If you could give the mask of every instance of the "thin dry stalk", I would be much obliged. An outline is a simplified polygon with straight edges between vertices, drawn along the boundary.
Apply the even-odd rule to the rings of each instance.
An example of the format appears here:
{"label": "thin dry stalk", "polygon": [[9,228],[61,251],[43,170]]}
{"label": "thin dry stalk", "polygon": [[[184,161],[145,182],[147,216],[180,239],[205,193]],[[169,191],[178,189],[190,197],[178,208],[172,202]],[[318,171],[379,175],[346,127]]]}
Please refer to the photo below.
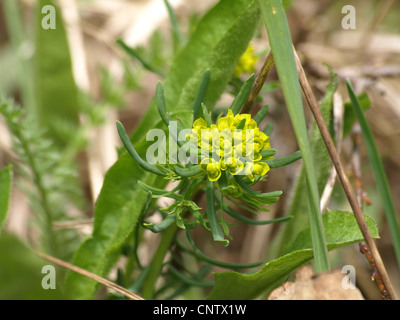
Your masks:
{"label": "thin dry stalk", "polygon": [[[360,152],[360,141],[362,137],[360,127],[356,124],[353,130],[353,134],[354,136],[353,141],[354,147],[352,159],[352,164],[354,177],[354,181],[356,192],[357,199],[360,207],[363,211],[364,203],[370,204],[368,198],[364,194],[364,190],[362,184],[362,179],[360,165],[361,167]],[[377,271],[375,262],[365,242],[362,242],[359,244],[360,252],[364,254],[370,265],[372,272],[371,279],[376,282],[379,288],[381,293],[381,297],[386,300],[390,300],[390,298],[381,277],[380,273]]]}
{"label": "thin dry stalk", "polygon": [[266,80],[266,79],[274,64],[273,55],[272,56],[272,51],[270,51],[264,63],[260,72],[257,76],[248,98],[247,99],[242,108],[242,113],[248,113],[251,109],[258,96],[260,91]]}
{"label": "thin dry stalk", "polygon": [[368,228],[361,209],[358,204],[357,198],[345,172],[334,144],[327,127],[320,112],[318,103],[309,84],[300,60],[295,49],[293,47],[300,81],[303,91],[320,131],[332,161],[335,167],[347,198],[351,207],[352,207],[355,217],[371,254],[375,262],[377,270],[380,274],[382,278],[382,282],[386,289],[391,300],[396,300],[396,294],[388,276],[387,272],[379,252]]}
{"label": "thin dry stalk", "polygon": [[48,261],[70,270],[77,273],[94,280],[99,283],[104,285],[110,289],[123,295],[132,300],[144,300],[143,298],[116,284],[108,280],[79,267],[75,266],[64,261],[40,252],[36,252],[39,256]]}
{"label": "thin dry stalk", "polygon": [[[336,143],[338,154],[340,154],[341,148],[342,143],[343,127],[344,107],[341,95],[336,91],[333,97],[333,110],[335,134]],[[337,175],[336,171],[333,164],[326,184],[320,200],[321,213],[324,213],[327,208],[335,183]]]}

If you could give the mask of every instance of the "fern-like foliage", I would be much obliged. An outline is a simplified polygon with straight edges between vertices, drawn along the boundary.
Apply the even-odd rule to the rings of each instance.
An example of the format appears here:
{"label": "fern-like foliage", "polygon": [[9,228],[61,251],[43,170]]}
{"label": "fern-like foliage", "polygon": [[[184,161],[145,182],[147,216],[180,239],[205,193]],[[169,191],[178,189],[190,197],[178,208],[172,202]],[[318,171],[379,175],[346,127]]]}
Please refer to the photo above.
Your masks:
{"label": "fern-like foliage", "polygon": [[34,116],[26,112],[12,101],[0,98],[0,111],[10,131],[13,141],[13,149],[18,157],[14,165],[18,174],[18,183],[22,190],[28,195],[32,212],[34,213],[34,225],[38,226],[41,234],[40,241],[41,249],[51,254],[67,260],[72,254],[81,239],[75,230],[55,230],[53,226],[54,222],[70,220],[73,212],[79,212],[85,207],[85,200],[79,180],[79,171],[68,147],[64,151],[59,148],[39,125]]}

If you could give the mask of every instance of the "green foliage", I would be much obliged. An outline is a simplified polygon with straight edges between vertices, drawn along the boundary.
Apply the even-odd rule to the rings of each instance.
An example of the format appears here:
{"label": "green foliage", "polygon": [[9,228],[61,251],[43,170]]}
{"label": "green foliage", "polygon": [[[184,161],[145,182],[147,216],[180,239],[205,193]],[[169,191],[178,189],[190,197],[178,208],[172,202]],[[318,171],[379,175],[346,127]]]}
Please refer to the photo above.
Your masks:
{"label": "green foliage", "polygon": [[72,208],[81,209],[84,204],[75,162],[67,156],[68,149],[64,155],[59,150],[31,114],[28,115],[11,101],[0,99],[0,112],[5,120],[13,138],[13,146],[19,161],[15,163],[15,167],[20,176],[17,181],[21,187],[29,197],[32,209],[36,216],[38,224],[41,230],[42,244],[47,252],[63,258],[68,258],[76,248],[79,239],[74,231],[68,230],[53,231],[52,223],[68,219],[66,208]]}
{"label": "green foliage", "polygon": [[[61,283],[61,279],[58,277],[55,278],[57,288],[49,290],[44,290],[41,285],[42,280],[45,275],[41,273],[43,266],[50,264],[45,261],[40,259],[15,236],[4,233],[0,237],[0,259],[2,262],[0,269],[0,300],[56,300],[67,299],[67,295],[64,295],[57,284]],[[56,268],[56,275],[58,273]]]}
{"label": "green foliage", "polygon": [[6,220],[8,212],[11,193],[12,179],[12,166],[10,165],[0,170],[0,234]]}
{"label": "green foliage", "polygon": [[[245,49],[254,31],[258,19],[259,11],[255,1],[248,1],[240,0],[233,3],[229,1],[222,1],[206,14],[199,23],[196,31],[190,39],[187,45],[174,60],[164,84],[167,110],[172,117],[189,127],[192,121],[192,113],[191,106],[203,75],[206,70],[210,70],[212,75],[205,99],[207,105],[212,106],[223,91],[233,71],[234,66],[240,55]],[[100,275],[105,275],[119,254],[120,245],[131,235],[145,200],[144,192],[137,183],[138,179],[151,186],[164,187],[167,181],[159,178],[153,174],[145,172],[132,160],[128,154],[124,153],[107,173],[95,210],[95,221],[93,234],[81,246],[76,253],[72,263]],[[149,128],[165,128],[162,121],[157,117],[156,106],[153,102],[130,139],[141,157],[149,144],[144,141]],[[77,299],[89,298],[93,296],[96,286],[94,281],[75,274],[70,273],[66,283],[73,297]]]}
{"label": "green foliage", "polygon": [[[53,0],[39,0],[35,8],[34,61],[18,56],[12,57],[4,49],[0,53],[0,67],[10,62],[18,65],[15,76],[2,91],[10,93],[17,84],[24,108],[17,107],[13,101],[1,98],[0,111],[9,129],[16,157],[12,164],[0,170],[0,232],[7,217],[13,179],[28,196],[34,216],[29,222],[41,236],[36,248],[105,278],[123,255],[126,268],[118,268],[117,283],[148,299],[167,299],[192,297],[186,290],[193,288],[204,295],[203,288],[213,288],[208,299],[253,299],[267,294],[286,279],[298,267],[314,259],[316,272],[328,270],[327,251],[364,240],[352,213],[328,210],[322,217],[319,207],[319,195],[325,185],[330,169],[330,159],[315,122],[307,133],[290,34],[284,9],[290,8],[292,1],[270,0],[221,0],[200,19],[192,15],[188,32],[183,32],[168,0],[163,0],[170,18],[172,45],[164,40],[161,32],[155,31],[147,46],[131,48],[119,38],[116,42],[125,54],[121,62],[124,72],[124,81],[117,83],[106,67],[100,69],[101,101],[96,101],[87,94],[79,92],[73,76],[66,32],[60,9]],[[225,115],[238,115],[234,127],[244,129],[249,124],[239,114],[254,85],[255,75],[243,80],[234,76],[235,67],[248,46],[259,24],[261,16],[264,20],[280,81],[266,83],[261,91],[264,95],[282,88],[300,150],[284,157],[274,158],[276,150],[269,147],[269,140],[257,130],[263,145],[257,157],[258,168],[245,177],[229,170],[196,164],[151,164],[144,160],[150,143],[146,138],[150,129],[166,130],[172,120],[178,120],[178,133],[183,128],[189,128],[202,117],[209,128]],[[90,130],[105,123],[107,109],[126,107],[126,92],[141,89],[140,75],[150,71],[163,79],[155,87],[155,97],[130,137],[119,120],[116,129],[125,148],[117,149],[118,159],[106,174],[100,194],[95,203],[93,232],[79,244],[81,238],[76,230],[56,230],[53,223],[70,220],[70,211],[84,214],[86,200],[79,178],[78,153],[88,146]],[[42,262],[32,250],[4,232],[0,237],[0,260],[8,262],[0,267],[0,299],[92,299],[97,292],[98,282],[69,270],[64,278],[63,269],[57,270],[57,291],[40,289]],[[211,241],[223,251],[232,239],[231,228],[236,222],[255,226],[287,222],[269,254],[276,260],[239,263],[220,261],[196,246],[195,227],[203,228]],[[351,100],[345,107],[345,135],[349,133],[356,119],[362,124],[371,161],[385,205],[396,249],[398,245],[399,231],[385,176],[362,110],[370,105],[367,95],[356,96],[348,83]],[[268,170],[288,165],[302,158],[302,166],[288,211],[283,217],[259,220],[246,215],[263,215],[280,197],[283,191],[263,192],[257,190],[258,183],[263,181]],[[27,36],[18,7],[13,0],[4,0],[11,49],[18,50]],[[144,230],[159,234],[161,239],[149,263],[145,265],[138,251]],[[333,95],[337,88],[336,75],[331,71],[331,79],[320,107],[325,123],[330,124]],[[43,30],[41,7],[49,4],[56,7],[57,18],[55,30]],[[269,112],[269,105],[263,105],[254,116],[253,124],[262,125]],[[234,95],[232,105],[214,107],[224,92]],[[206,277],[214,267],[242,272],[214,272],[215,282]],[[371,219],[365,217],[373,237],[378,238],[377,227]],[[164,197],[173,201],[161,209],[156,200]],[[268,122],[262,132],[270,136],[273,124]],[[191,144],[188,151],[195,150],[198,157],[203,155],[197,145]],[[151,223],[150,213],[161,216],[161,222]],[[173,190],[166,190],[167,182],[178,182]],[[183,144],[173,134],[166,147],[174,140],[183,148]],[[199,208],[202,195],[207,199],[203,208]],[[112,294],[111,299],[124,299],[120,294]],[[172,258],[166,262],[167,253]]]}
{"label": "green foliage", "polygon": [[[212,291],[208,297],[209,300],[220,299],[228,300],[253,299],[264,293],[269,292],[281,283],[287,279],[290,273],[303,264],[313,258],[312,240],[310,234],[310,228],[308,227],[298,234],[295,240],[285,248],[284,254],[280,257],[265,264],[261,270],[253,274],[243,274],[235,272],[230,272],[214,273],[215,279],[215,285]],[[323,216],[323,221],[328,249],[331,250],[356,242],[362,241],[363,237],[353,213],[334,211],[328,211]],[[366,221],[373,237],[378,239],[378,233],[376,225],[370,218],[366,217]]]}
{"label": "green foliage", "polygon": [[292,123],[302,155],[306,179],[306,188],[308,203],[308,213],[312,235],[314,243],[316,271],[319,272],[329,270],[329,265],[326,244],[319,205],[319,196],[317,180],[315,173],[315,164],[313,158],[313,154],[307,133],[303,107],[302,99],[291,37],[285,12],[281,0],[273,0],[261,1],[259,2],[267,32],[279,78],[281,83],[287,106]]}
{"label": "green foliage", "polygon": [[[352,129],[357,119],[356,114],[354,111],[353,106],[351,102],[347,102],[344,106],[345,108],[344,112],[343,135],[344,137],[348,136]],[[371,105],[371,103],[367,94],[366,93],[362,93],[357,97],[360,105],[363,111],[365,111],[369,109]]]}
{"label": "green foliage", "polygon": [[[47,129],[47,133],[53,138],[60,148],[68,142],[72,132],[76,131],[78,127],[78,115],[79,105],[78,92],[73,75],[68,43],[61,15],[61,11],[52,0],[40,0],[37,4],[35,17],[36,21],[35,60],[34,76],[36,115],[38,120],[43,127]],[[56,7],[56,29],[43,29],[41,25],[43,17],[41,10],[46,5],[51,5]]]}

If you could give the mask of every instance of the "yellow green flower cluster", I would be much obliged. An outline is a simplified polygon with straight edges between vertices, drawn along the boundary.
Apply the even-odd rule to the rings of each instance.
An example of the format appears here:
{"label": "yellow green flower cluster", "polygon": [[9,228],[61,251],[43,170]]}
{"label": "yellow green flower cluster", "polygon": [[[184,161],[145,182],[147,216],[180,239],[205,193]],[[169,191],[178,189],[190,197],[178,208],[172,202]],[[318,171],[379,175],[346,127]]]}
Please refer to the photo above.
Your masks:
{"label": "yellow green flower cluster", "polygon": [[254,47],[250,44],[240,58],[238,63],[235,68],[233,76],[236,78],[240,77],[243,73],[253,73],[255,70],[255,66],[258,60],[258,58],[254,53]]}
{"label": "yellow green flower cluster", "polygon": [[227,116],[219,118],[217,124],[212,124],[208,126],[206,121],[202,118],[197,119],[193,124],[192,132],[188,137],[191,141],[196,142],[201,150],[201,157],[200,168],[207,173],[209,181],[216,181],[221,177],[222,171],[227,171],[232,175],[246,175],[252,182],[256,176],[264,176],[270,169],[268,165],[262,161],[261,151],[264,149],[271,149],[268,136],[259,130],[256,121],[252,119],[250,114],[238,114],[234,116],[232,110],[229,110]]}

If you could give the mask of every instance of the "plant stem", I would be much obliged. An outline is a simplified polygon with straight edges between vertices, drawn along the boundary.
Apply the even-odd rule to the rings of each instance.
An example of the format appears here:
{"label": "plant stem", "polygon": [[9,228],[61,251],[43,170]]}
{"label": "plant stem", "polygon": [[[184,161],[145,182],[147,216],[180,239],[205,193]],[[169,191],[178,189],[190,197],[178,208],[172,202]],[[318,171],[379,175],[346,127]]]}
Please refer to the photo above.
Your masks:
{"label": "plant stem", "polygon": [[143,298],[114,283],[106,279],[74,265],[68,263],[64,261],[40,252],[36,252],[37,255],[46,260],[53,263],[77,273],[94,280],[101,284],[102,284],[115,291],[122,294],[128,298],[134,300],[144,300]]}
{"label": "plant stem", "polygon": [[257,76],[255,80],[254,84],[248,97],[245,103],[242,108],[242,113],[248,113],[251,109],[258,96],[260,91],[265,83],[266,79],[274,64],[273,55],[272,56],[272,51],[270,51],[264,63],[260,72]]}
{"label": "plant stem", "polygon": [[40,199],[40,203],[42,207],[44,213],[45,219],[45,225],[46,233],[43,233],[49,238],[45,242],[48,251],[52,254],[57,256],[58,248],[56,238],[52,227],[53,219],[50,205],[48,199],[48,194],[46,188],[43,183],[42,176],[38,168],[34,155],[33,155],[28,143],[18,127],[13,130],[15,135],[21,144],[21,146],[25,153],[29,166],[32,171],[34,183],[38,191]]}
{"label": "plant stem", "polygon": [[313,114],[333,163],[335,167],[341,182],[347,198],[353,210],[356,219],[365,240],[375,262],[378,271],[382,277],[382,281],[387,289],[389,295],[392,300],[396,300],[396,295],[378,250],[368,228],[362,212],[360,208],[355,194],[347,177],[334,144],[327,127],[319,110],[318,103],[313,93],[295,49],[293,48],[294,52],[301,85],[309,106]]}
{"label": "plant stem", "polygon": [[174,224],[173,224],[163,232],[161,238],[160,243],[153,257],[151,264],[151,270],[144,284],[142,294],[144,299],[152,299],[154,295],[156,282],[160,274],[163,264],[165,256],[169,249],[173,241],[178,227]]}

